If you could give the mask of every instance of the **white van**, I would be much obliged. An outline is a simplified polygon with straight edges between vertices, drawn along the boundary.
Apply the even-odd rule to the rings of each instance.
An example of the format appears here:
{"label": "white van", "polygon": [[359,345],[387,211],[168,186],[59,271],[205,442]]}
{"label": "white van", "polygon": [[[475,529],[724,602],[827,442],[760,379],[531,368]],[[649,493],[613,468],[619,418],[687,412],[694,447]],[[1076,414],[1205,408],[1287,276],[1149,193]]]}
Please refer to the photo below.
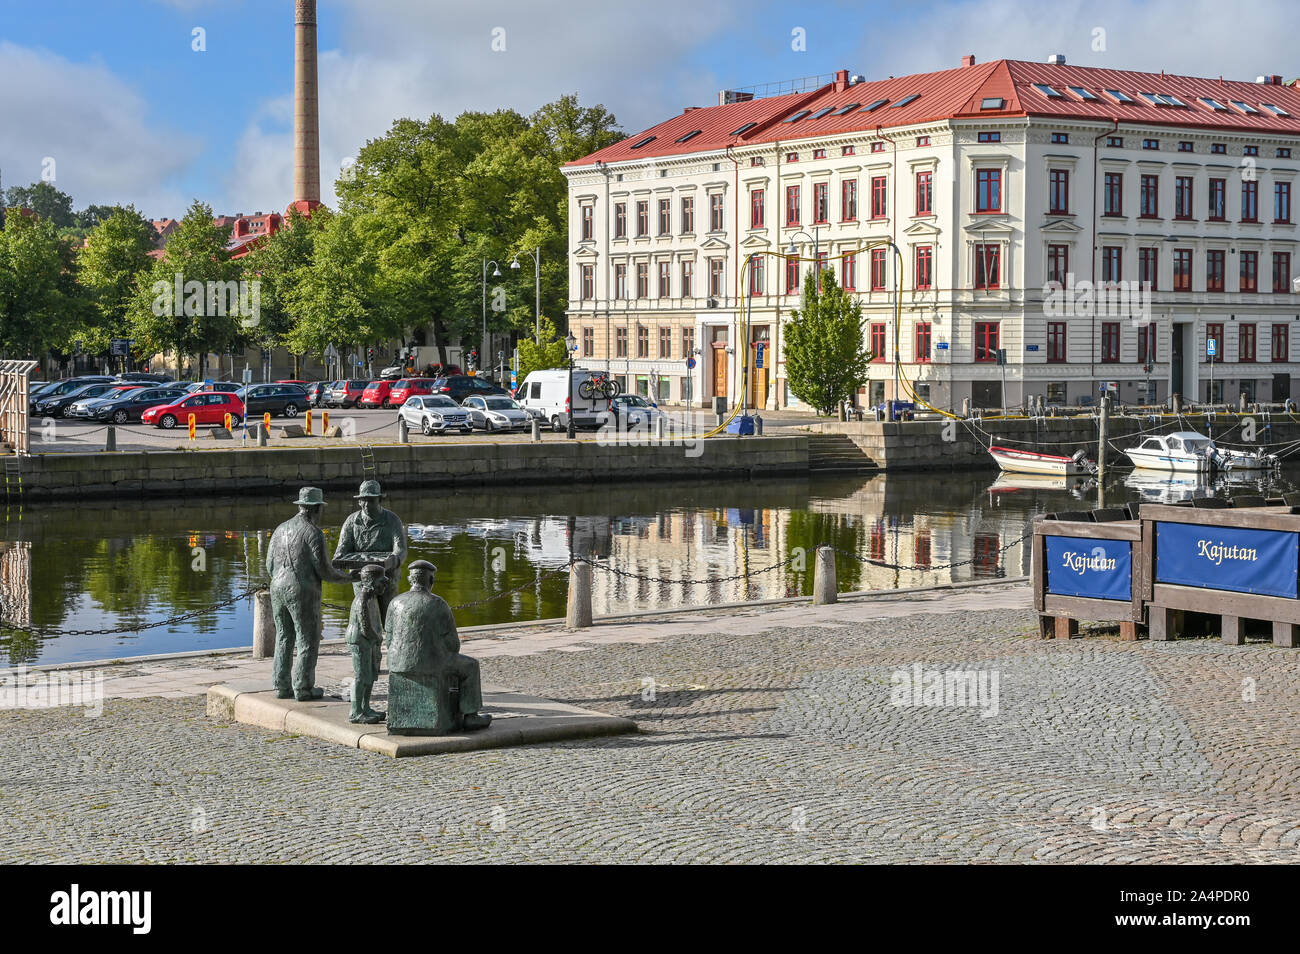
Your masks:
{"label": "white van", "polygon": [[573,415],[575,427],[599,428],[603,413],[608,410],[609,400],[599,395],[584,399],[579,392],[581,384],[595,375],[589,370],[575,367],[572,372],[572,397],[565,398],[571,374],[568,369],[550,369],[530,372],[516,393],[516,400],[532,415],[548,422],[555,432],[567,430],[570,409]]}

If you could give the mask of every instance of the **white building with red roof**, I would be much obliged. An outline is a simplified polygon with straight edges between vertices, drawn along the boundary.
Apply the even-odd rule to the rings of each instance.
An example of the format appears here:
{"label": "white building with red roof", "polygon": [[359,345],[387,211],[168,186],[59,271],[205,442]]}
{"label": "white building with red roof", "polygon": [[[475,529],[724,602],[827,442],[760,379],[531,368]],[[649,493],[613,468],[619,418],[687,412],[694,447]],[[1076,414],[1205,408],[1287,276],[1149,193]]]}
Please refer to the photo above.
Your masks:
{"label": "white building with red roof", "polygon": [[798,405],[784,378],[780,334],[816,255],[863,304],[866,341],[877,355],[864,401],[895,397],[895,373],[938,407],[1019,405],[1036,398],[1056,405],[1094,401],[1100,386],[1115,383],[1119,400],[1133,405],[1179,393],[1189,400],[1277,400],[1300,395],[1300,298],[1292,285],[1299,253],[1292,197],[1300,161],[1300,90],[1271,74],[1252,82],[1070,66],[1059,56],[1045,63],[964,59],[956,69],[867,82],[842,70],[828,81],[771,97],[723,91],[716,106],[690,109],[567,166],[571,225],[569,319],[585,367],[606,368],[630,389],[675,402],[721,395],[737,402],[745,389],[736,350],[765,342],[766,366],[747,375],[751,404],[772,408]]}

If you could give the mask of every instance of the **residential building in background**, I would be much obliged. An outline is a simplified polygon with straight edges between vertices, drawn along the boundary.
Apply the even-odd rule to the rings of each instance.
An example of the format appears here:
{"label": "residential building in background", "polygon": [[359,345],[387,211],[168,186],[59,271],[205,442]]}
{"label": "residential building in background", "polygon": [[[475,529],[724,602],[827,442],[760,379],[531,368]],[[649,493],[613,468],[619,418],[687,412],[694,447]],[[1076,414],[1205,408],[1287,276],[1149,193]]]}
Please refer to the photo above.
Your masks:
{"label": "residential building in background", "polygon": [[[799,406],[785,381],[781,331],[817,256],[863,304],[864,338],[876,355],[861,402],[894,398],[896,371],[926,400],[942,408],[1015,406],[1040,397],[1050,404],[1085,404],[1110,385],[1126,404],[1166,400],[1173,392],[1194,400],[1280,400],[1300,394],[1300,300],[1292,283],[1298,254],[1293,195],[1300,156],[1300,91],[1272,73],[1247,82],[1070,66],[1058,55],[1046,63],[1001,60],[980,65],[969,55],[955,69],[868,82],[845,71],[764,96],[762,90],[723,91],[716,106],[693,108],[566,166],[571,227],[568,319],[584,366],[610,371],[632,392],[699,405],[717,395],[765,409]],[[748,381],[742,380],[738,348],[750,353]],[[747,303],[753,312],[742,342],[741,313]],[[894,323],[894,291],[900,295],[901,322]],[[753,366],[759,342],[765,353],[764,368]]]}

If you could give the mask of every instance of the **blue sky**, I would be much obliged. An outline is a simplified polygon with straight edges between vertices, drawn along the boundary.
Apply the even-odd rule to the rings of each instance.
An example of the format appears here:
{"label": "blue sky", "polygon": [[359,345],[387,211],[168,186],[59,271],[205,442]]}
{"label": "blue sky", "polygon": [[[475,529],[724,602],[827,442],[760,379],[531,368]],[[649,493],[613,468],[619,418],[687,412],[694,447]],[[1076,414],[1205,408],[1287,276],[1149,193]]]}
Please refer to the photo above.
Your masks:
{"label": "blue sky", "polygon": [[[338,166],[398,117],[510,106],[525,112],[568,91],[609,107],[630,133],[691,105],[715,103],[717,89],[850,69],[871,78],[948,68],[967,52],[982,61],[1003,57],[1033,59],[1064,51],[1072,63],[1252,78],[1263,71],[1297,75],[1293,38],[1300,19],[1292,0],[1251,0],[1225,20],[1223,0],[1063,0],[1050,4],[1020,0],[924,0],[920,3],[744,0],[607,0],[599,6],[547,0],[319,0],[323,182],[332,184]],[[195,196],[226,212],[282,209],[291,197],[292,0],[0,0],[0,172],[6,185],[34,181],[47,158],[56,160],[56,184],[73,194],[75,203],[131,201],[151,216],[178,215]],[[206,52],[191,50],[193,28],[205,30]],[[505,51],[492,51],[493,29],[505,29]],[[795,30],[804,31],[804,50],[794,49]]]}

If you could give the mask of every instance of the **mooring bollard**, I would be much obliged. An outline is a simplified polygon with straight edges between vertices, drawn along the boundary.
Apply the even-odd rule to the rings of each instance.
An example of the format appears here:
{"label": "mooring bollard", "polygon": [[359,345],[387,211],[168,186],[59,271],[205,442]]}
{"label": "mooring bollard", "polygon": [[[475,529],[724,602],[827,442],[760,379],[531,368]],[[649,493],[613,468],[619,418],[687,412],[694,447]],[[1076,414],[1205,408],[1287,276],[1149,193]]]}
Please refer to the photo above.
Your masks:
{"label": "mooring bollard", "polygon": [[837,584],[835,558],[834,550],[828,546],[819,546],[816,552],[816,560],[813,593],[813,605],[833,604],[837,602]]}
{"label": "mooring bollard", "polygon": [[655,435],[656,439],[662,441],[665,437],[665,419],[663,415],[656,417],[655,426]]}
{"label": "mooring bollard", "polygon": [[970,418],[971,402],[969,398],[962,398],[962,409],[961,416],[964,418]]}
{"label": "mooring bollard", "polygon": [[409,427],[405,418],[399,416],[398,424],[399,436],[399,442],[403,444],[410,444]]}
{"label": "mooring bollard", "polygon": [[532,418],[531,423],[531,440],[535,443],[541,442],[542,438],[541,424],[538,418]]}
{"label": "mooring bollard", "polygon": [[264,424],[256,425],[257,435],[257,446],[262,447],[268,446],[268,427]]}
{"label": "mooring bollard", "polygon": [[755,415],[754,422],[755,436],[763,436],[763,421],[760,415]]}
{"label": "mooring bollard", "polygon": [[592,626],[592,566],[584,561],[575,561],[570,567],[566,621],[566,628],[571,629],[586,628]]}
{"label": "mooring bollard", "polygon": [[105,452],[116,452],[117,446],[115,426],[109,423],[106,430]]}
{"label": "mooring bollard", "polygon": [[271,603],[271,597],[268,589],[262,589],[254,592],[253,637],[253,658],[258,659],[268,658],[274,654],[275,638],[275,629]]}

